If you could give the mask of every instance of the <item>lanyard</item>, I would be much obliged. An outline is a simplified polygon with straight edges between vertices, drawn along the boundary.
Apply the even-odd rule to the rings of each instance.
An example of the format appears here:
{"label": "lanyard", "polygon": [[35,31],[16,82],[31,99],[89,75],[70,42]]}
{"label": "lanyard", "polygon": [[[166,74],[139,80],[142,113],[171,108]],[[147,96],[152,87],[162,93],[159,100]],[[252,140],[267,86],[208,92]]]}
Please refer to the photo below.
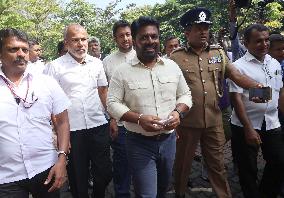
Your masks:
{"label": "lanyard", "polygon": [[17,101],[22,100],[24,102],[26,102],[27,97],[29,90],[29,73],[27,76],[27,89],[26,94],[24,99],[19,96],[15,93],[14,89],[11,84],[10,84],[6,78],[1,75],[0,76],[10,90],[16,100],[16,101],[19,105],[19,102]]}

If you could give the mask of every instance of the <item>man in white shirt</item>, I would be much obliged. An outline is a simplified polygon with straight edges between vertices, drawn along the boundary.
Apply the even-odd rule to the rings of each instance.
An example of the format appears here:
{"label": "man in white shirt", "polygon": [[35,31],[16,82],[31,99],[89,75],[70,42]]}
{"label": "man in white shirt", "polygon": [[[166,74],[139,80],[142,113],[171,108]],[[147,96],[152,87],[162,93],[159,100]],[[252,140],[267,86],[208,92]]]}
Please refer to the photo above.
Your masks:
{"label": "man in white shirt", "polygon": [[126,139],[126,150],[136,197],[165,197],[170,184],[175,154],[176,142],[176,138],[174,130],[179,124],[183,112],[187,112],[192,105],[191,94],[182,73],[177,64],[171,60],[162,58],[158,56],[160,43],[159,40],[159,23],[151,17],[141,16],[131,24],[131,32],[136,52],[136,56],[128,63],[121,64],[111,78],[110,83],[107,103],[109,112],[116,120],[124,121],[124,125],[127,130]]}
{"label": "man in white shirt", "polygon": [[107,87],[108,83],[105,75],[102,62],[97,58],[87,55],[88,47],[88,35],[85,29],[81,26],[77,24],[72,24],[66,27],[64,34],[64,41],[69,53],[58,58],[50,63],[47,68],[47,73],[55,78],[68,96],[72,103],[71,107],[68,109],[71,133],[70,138],[71,146],[70,159],[68,167],[68,173],[70,184],[72,194],[74,198],[81,197],[88,197],[88,182],[89,164],[91,161],[91,170],[94,177],[94,190],[93,192],[95,197],[104,197],[106,188],[111,179],[112,175],[110,155],[110,146],[109,135],[107,131],[108,124],[104,114],[106,103]]}
{"label": "man in white shirt", "polygon": [[[35,197],[59,198],[59,189],[66,180],[66,157],[68,149],[69,139],[69,126],[67,109],[70,104],[69,100],[63,91],[55,80],[45,75],[35,75],[27,70],[27,63],[29,59],[29,52],[28,39],[25,33],[18,30],[9,28],[0,30],[0,58],[2,62],[0,73],[0,144],[1,155],[0,160],[0,197],[28,198],[30,193]],[[59,151],[57,152],[53,144],[52,133],[52,129],[50,125],[50,120],[51,114],[54,114],[57,120],[58,146]]]}
{"label": "man in white shirt", "polygon": [[[126,198],[130,198],[130,183],[131,179],[130,174],[126,152],[125,143],[126,130],[122,122],[117,122],[114,118],[110,118],[110,136],[112,137],[113,159],[113,169],[114,173],[113,177],[114,185],[115,197],[119,198],[122,197]],[[103,61],[103,63],[108,80],[109,82],[115,70],[119,68],[119,65],[126,62],[130,62],[136,54],[132,47],[132,39],[130,25],[127,21],[119,20],[113,26],[113,36],[117,46],[119,50],[107,56]]]}
{"label": "man in white shirt", "polygon": [[[230,88],[232,103],[234,107],[231,120],[232,126],[232,145],[234,145],[236,162],[238,166],[240,183],[245,198],[256,198],[263,197],[276,198],[280,191],[280,186],[284,178],[284,141],[278,117],[278,106],[283,112],[284,104],[284,95],[281,89],[283,86],[280,64],[268,54],[269,44],[269,35],[268,28],[260,24],[254,24],[249,26],[245,29],[244,36],[245,45],[248,50],[244,56],[237,60],[234,64],[239,71],[267,87],[272,88],[272,99],[263,103],[255,103],[249,99],[249,91],[241,88],[234,83],[230,81]],[[258,151],[261,146],[263,157],[266,161],[263,175],[259,187],[257,184],[257,161]],[[258,98],[255,99],[260,102]]]}
{"label": "man in white shirt", "polygon": [[29,42],[29,61],[28,68],[30,71],[31,72],[35,74],[42,74],[45,68],[45,64],[43,60],[41,58],[42,53],[42,49],[39,43],[35,40],[32,40],[32,38]]}

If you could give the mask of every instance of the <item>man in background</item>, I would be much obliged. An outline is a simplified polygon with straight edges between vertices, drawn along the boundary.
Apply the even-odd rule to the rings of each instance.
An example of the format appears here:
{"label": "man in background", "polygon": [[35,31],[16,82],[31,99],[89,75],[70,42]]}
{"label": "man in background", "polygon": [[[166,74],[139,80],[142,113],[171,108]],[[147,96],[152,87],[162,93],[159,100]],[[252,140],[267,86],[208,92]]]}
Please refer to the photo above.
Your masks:
{"label": "man in background", "polygon": [[[126,130],[122,122],[117,121],[115,118],[111,117],[110,120],[110,135],[112,139],[113,157],[113,177],[115,196],[117,198],[130,198],[130,187],[131,179],[126,150],[125,143],[126,145]],[[103,61],[104,68],[109,82],[110,82],[115,70],[119,69],[119,66],[123,63],[129,62],[133,59],[136,54],[134,49],[132,47],[132,39],[130,25],[127,21],[119,20],[113,26],[113,37],[116,44],[118,48],[118,51],[114,52],[106,57]]]}

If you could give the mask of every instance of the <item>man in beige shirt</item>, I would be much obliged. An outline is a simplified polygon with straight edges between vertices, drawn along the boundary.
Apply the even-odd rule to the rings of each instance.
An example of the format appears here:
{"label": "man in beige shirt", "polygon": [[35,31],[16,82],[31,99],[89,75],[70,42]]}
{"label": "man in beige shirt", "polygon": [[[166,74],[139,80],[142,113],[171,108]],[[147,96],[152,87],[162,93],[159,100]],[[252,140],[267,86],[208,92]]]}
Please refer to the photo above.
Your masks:
{"label": "man in beige shirt", "polygon": [[[111,145],[113,150],[113,181],[114,185],[115,197],[119,198],[122,197],[126,198],[130,198],[130,187],[131,179],[130,175],[125,144],[126,134],[126,130],[122,122],[117,122],[114,118],[110,118],[110,135],[112,139]],[[128,62],[136,56],[136,52],[132,47],[132,39],[130,25],[127,21],[120,20],[113,24],[113,38],[116,43],[118,50],[109,55],[103,60],[103,65],[109,82],[115,70],[123,63]]]}
{"label": "man in beige shirt", "polygon": [[137,56],[132,59],[130,63],[126,63],[121,65],[111,78],[107,102],[108,111],[115,119],[123,121],[127,130],[126,141],[126,147],[135,193],[137,197],[164,197],[169,186],[172,173],[172,168],[175,154],[176,138],[174,130],[180,123],[180,117],[192,106],[191,94],[181,71],[177,65],[173,61],[158,57],[160,43],[159,40],[159,23],[153,18],[143,16],[133,22],[131,26],[131,32]]}

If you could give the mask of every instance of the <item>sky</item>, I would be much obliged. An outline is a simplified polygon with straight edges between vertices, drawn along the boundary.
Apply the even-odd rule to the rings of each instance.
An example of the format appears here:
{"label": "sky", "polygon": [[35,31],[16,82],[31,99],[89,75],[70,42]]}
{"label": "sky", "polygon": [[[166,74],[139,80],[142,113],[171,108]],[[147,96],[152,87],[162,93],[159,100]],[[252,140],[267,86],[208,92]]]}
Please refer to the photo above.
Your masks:
{"label": "sky", "polygon": [[[164,0],[120,0],[122,1],[118,4],[118,8],[124,8],[129,4],[134,3],[138,6],[147,5],[153,5],[157,3],[163,3],[166,1]],[[94,3],[97,7],[104,8],[111,2],[113,2],[116,0],[88,0],[89,2]]]}

